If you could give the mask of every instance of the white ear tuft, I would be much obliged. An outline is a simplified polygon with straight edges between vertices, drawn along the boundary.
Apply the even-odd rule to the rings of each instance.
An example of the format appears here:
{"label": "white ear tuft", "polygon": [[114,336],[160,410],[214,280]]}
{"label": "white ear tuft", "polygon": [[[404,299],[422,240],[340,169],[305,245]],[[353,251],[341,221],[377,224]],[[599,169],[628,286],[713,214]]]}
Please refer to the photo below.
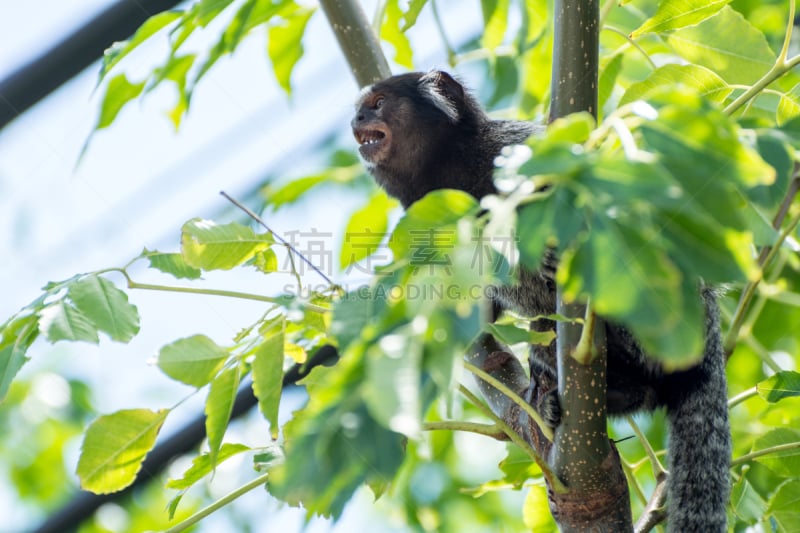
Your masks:
{"label": "white ear tuft", "polygon": [[444,113],[451,122],[456,123],[459,119],[459,112],[455,102],[451,98],[452,95],[448,89],[448,84],[456,84],[460,89],[460,85],[448,74],[437,70],[432,70],[422,76],[419,80],[420,91],[433,105]]}

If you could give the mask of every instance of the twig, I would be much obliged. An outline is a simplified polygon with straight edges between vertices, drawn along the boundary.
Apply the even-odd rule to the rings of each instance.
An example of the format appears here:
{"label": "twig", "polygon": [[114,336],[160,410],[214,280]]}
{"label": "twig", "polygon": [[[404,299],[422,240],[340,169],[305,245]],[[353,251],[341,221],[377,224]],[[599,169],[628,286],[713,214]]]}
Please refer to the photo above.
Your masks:
{"label": "twig", "polygon": [[465,361],[463,367],[482,380],[494,387],[510,399],[514,403],[518,405],[539,427],[545,437],[552,442],[553,436],[552,430],[544,421],[536,410],[521,397],[503,383],[483,370],[470,363]]}
{"label": "twig", "polygon": [[269,227],[257,214],[229,195],[224,191],[220,191],[220,194],[249,216],[267,230],[275,238],[282,244],[288,248],[291,252],[295,254],[326,281],[330,286],[337,286],[334,282],[317,267],[303,254]]}
{"label": "twig", "polygon": [[754,451],[744,455],[731,461],[731,468],[763,456],[797,449],[800,449],[800,442],[792,442],[794,443],[789,443],[766,448],[761,450]]}
{"label": "twig", "polygon": [[207,516],[218,510],[243,495],[260,486],[264,485],[267,481],[270,473],[265,473],[233,491],[207,506],[191,516],[165,531],[163,533],[179,533],[194,525]]}

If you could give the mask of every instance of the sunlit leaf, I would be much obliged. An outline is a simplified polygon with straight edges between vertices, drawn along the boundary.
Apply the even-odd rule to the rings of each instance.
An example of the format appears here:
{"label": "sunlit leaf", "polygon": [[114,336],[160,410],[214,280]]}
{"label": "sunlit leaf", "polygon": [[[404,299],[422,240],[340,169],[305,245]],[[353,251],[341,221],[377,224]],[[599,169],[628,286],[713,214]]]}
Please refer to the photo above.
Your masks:
{"label": "sunlit leaf", "polygon": [[792,371],[781,371],[773,375],[767,379],[757,384],[757,390],[759,395],[765,400],[771,403],[776,403],[786,398],[800,396],[800,373]]}
{"label": "sunlit leaf", "polygon": [[729,84],[752,84],[767,72],[775,62],[775,55],[770,48],[764,34],[737,12],[726,5],[719,13],[695,26],[680,29],[670,34],[667,38],[670,45],[686,60],[709,69],[717,74]]}
{"label": "sunlit leaf", "polygon": [[182,490],[187,489],[206,476],[212,473],[217,465],[229,458],[233,456],[250,450],[251,448],[242,444],[223,443],[219,450],[214,461],[212,461],[209,453],[200,454],[192,460],[192,464],[183,474],[181,478],[168,480],[164,487],[171,489]]}
{"label": "sunlit leaf", "polygon": [[160,369],[170,377],[183,383],[197,387],[201,387],[209,383],[219,371],[229,356],[228,352],[214,343],[211,339],[204,335],[196,335],[186,338],[180,339],[170,344],[163,346],[159,352],[157,364]]}
{"label": "sunlit leaf", "polygon": [[144,254],[149,261],[150,267],[171,275],[176,278],[194,280],[200,278],[202,274],[201,270],[188,265],[180,253],[170,253],[150,252],[145,250]]}
{"label": "sunlit leaf", "polygon": [[83,489],[99,494],[105,494],[121,490],[133,483],[145,457],[152,448],[163,423],[170,411],[165,409],[154,411],[143,409],[130,409],[99,417],[87,429],[83,440],[77,471]]}
{"label": "sunlit leaf", "polygon": [[525,525],[530,531],[534,531],[538,533],[556,533],[558,529],[549,510],[547,488],[542,484],[534,484],[530,488],[525,500],[522,511]]}
{"label": "sunlit leaf", "polygon": [[262,332],[264,339],[255,352],[252,364],[253,382],[253,391],[258,399],[259,409],[270,425],[272,437],[276,439],[278,435],[278,411],[282,388],[284,353],[284,343],[285,321],[281,318],[269,324]]}
{"label": "sunlit leaf", "polygon": [[327,181],[327,174],[309,176],[293,180],[283,185],[278,187],[269,184],[262,190],[268,206],[275,210],[278,208],[295,202],[304,195],[307,191],[316,186]]}
{"label": "sunlit leaf", "polygon": [[437,248],[441,251],[452,250],[455,240],[455,228],[447,228],[469,212],[477,212],[478,204],[474,197],[463,191],[444,189],[433,191],[407,209],[405,215],[398,223],[392,235],[389,245],[396,257],[413,256],[421,260],[429,257],[437,254]]}
{"label": "sunlit leaf", "polygon": [[270,27],[268,33],[268,42],[267,51],[273,65],[273,70],[280,85],[287,93],[291,93],[291,75],[296,64],[303,54],[302,38],[308,21],[315,11],[314,9],[298,9],[297,11],[285,17],[281,24]]}
{"label": "sunlit leaf", "polygon": [[250,228],[237,223],[218,225],[211,221],[199,219],[193,219],[184,224],[182,231],[182,254],[187,264],[204,270],[229,269],[241,264],[253,257],[257,253],[267,249],[274,241],[270,234],[257,234]]}
{"label": "sunlit leaf", "polygon": [[92,275],[70,285],[68,295],[78,310],[92,322],[97,329],[106,333],[114,340],[122,342],[127,342],[139,332],[139,315],[136,307],[128,302],[127,294],[116,287],[113,283],[102,277]]}
{"label": "sunlit leaf", "polygon": [[205,423],[209,449],[209,459],[212,469],[216,467],[219,452],[230,418],[238,391],[241,372],[239,364],[220,373],[212,380],[205,406],[206,419]]}
{"label": "sunlit leaf", "polygon": [[510,4],[509,0],[481,0],[481,5],[484,21],[484,32],[481,40],[483,47],[491,51],[495,50],[503,42],[507,28],[508,22],[508,13]]}
{"label": "sunlit leaf", "polygon": [[397,63],[409,69],[413,69],[413,54],[409,40],[401,28],[404,24],[404,15],[399,6],[399,0],[388,0],[385,5],[385,18],[381,28],[381,37],[392,45],[395,51],[394,60]]}
{"label": "sunlit leaf", "polygon": [[345,236],[340,255],[340,267],[343,269],[371,255],[377,251],[385,239],[388,225],[388,212],[397,205],[396,201],[391,200],[384,192],[380,191],[369,200],[365,206],[352,214],[345,230]]}
{"label": "sunlit leaf", "polygon": [[91,342],[97,344],[99,340],[97,327],[90,319],[74,306],[61,299],[44,308],[38,313],[39,319],[39,329],[47,338],[51,342],[62,340]]}
{"label": "sunlit leaf", "polygon": [[401,30],[404,32],[415,25],[420,12],[427,2],[427,0],[410,0],[408,7],[403,17],[403,24]]}
{"label": "sunlit leaf", "polygon": [[129,40],[120,42],[113,43],[109,48],[105,50],[98,81],[102,81],[111,69],[122,59],[140,45],[151,37],[156,33],[181,17],[181,13],[174,11],[165,11],[154,15],[149,18],[143,23]]}
{"label": "sunlit leaf", "polygon": [[789,92],[781,93],[776,115],[777,122],[780,126],[800,114],[800,84],[793,87]]}
{"label": "sunlit leaf", "polygon": [[630,35],[634,39],[648,32],[658,33],[695,25],[714,15],[727,5],[732,0],[671,0],[660,2],[656,13]]}
{"label": "sunlit leaf", "polygon": [[94,130],[99,130],[108,127],[116,118],[119,113],[126,104],[140,95],[144,88],[145,82],[135,83],[131,83],[127,78],[125,74],[119,74],[110,80],[107,87],[102,101],[99,118]]}
{"label": "sunlit leaf", "polygon": [[690,87],[711,101],[722,102],[729,96],[733,89],[721,78],[714,72],[704,67],[696,65],[684,65],[668,64],[656,69],[643,81],[632,84],[626,91],[619,102],[621,106],[640,99],[646,99],[649,94],[661,87],[672,87],[680,84]]}
{"label": "sunlit leaf", "polygon": [[23,365],[28,361],[27,350],[39,334],[38,323],[39,319],[34,313],[25,316],[17,317],[4,324],[0,330],[0,404],[5,399],[12,381]]}

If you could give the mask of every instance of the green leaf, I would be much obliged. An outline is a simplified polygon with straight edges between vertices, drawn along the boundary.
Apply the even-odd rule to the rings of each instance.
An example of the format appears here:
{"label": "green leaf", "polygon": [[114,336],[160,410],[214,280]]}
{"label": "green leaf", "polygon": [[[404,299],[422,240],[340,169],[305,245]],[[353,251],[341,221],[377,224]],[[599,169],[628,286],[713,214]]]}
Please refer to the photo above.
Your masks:
{"label": "green leaf", "polygon": [[294,203],[304,195],[310,189],[329,180],[327,174],[321,174],[301,178],[293,180],[280,187],[276,188],[270,184],[265,187],[262,192],[269,207],[275,210],[285,205]]}
{"label": "green leaf", "polygon": [[231,0],[201,0],[197,5],[196,21],[198,21],[199,25],[204,27],[207,25],[229,5],[234,2]]}
{"label": "green leaf", "polygon": [[273,26],[268,30],[268,42],[267,51],[273,65],[273,70],[280,85],[289,95],[291,92],[291,74],[297,62],[303,55],[302,39],[307,24],[316,9],[300,9],[284,18],[284,23]]}
{"label": "green leaf", "polygon": [[403,457],[403,437],[379,424],[371,417],[360,395],[360,388],[364,378],[364,363],[362,355],[353,351],[331,368],[317,367],[304,380],[309,396],[308,404],[284,427],[286,442],[286,460],[272,468],[268,489],[275,497],[294,505],[301,503],[308,512],[338,518],[358,486],[365,483],[372,486],[380,485],[395,476]]}
{"label": "green leaf", "polygon": [[218,455],[230,418],[240,382],[241,370],[238,364],[233,367],[225,370],[212,380],[205,406],[206,419],[205,424],[209,447],[209,459],[212,469],[216,467]]}
{"label": "green leaf", "polygon": [[193,219],[184,224],[182,231],[182,255],[188,265],[206,270],[230,269],[247,261],[257,253],[267,249],[274,241],[270,234],[257,234],[250,228],[234,222],[220,226],[211,221],[199,219]]}
{"label": "green leaf", "polygon": [[682,289],[683,281],[679,271],[671,260],[635,227],[624,225],[619,220],[596,217],[592,220],[591,231],[577,249],[565,252],[557,273],[557,280],[564,288],[565,297],[571,301],[589,294],[598,313],[626,324],[634,333],[648,353],[658,357],[670,368],[681,368],[695,362],[702,354],[702,319],[695,322],[685,320],[685,315],[698,315],[699,297],[686,299]]}
{"label": "green leaf", "polygon": [[29,315],[16,317],[5,323],[0,330],[0,403],[2,403],[8,393],[9,388],[14,378],[21,368],[29,359],[26,353],[39,334],[38,325],[39,318],[34,313]]}
{"label": "green leaf", "polygon": [[278,435],[278,411],[282,388],[284,356],[284,348],[285,320],[281,317],[277,320],[270,323],[262,330],[263,342],[256,348],[252,365],[253,380],[252,385],[255,395],[258,399],[259,409],[270,425],[272,438],[276,439]]}
{"label": "green leaf", "polygon": [[669,0],[660,2],[656,13],[631,34],[631,38],[635,39],[646,33],[659,33],[697,24],[717,13],[732,0]]}
{"label": "green leaf", "polygon": [[114,340],[122,342],[127,342],[139,332],[139,315],[136,307],[128,302],[127,294],[116,287],[113,283],[99,276],[91,275],[69,285],[68,296],[82,314],[92,322],[97,329],[106,333]]}
{"label": "green leaf", "polygon": [[555,338],[555,331],[550,331],[542,332],[525,329],[509,324],[495,324],[487,325],[489,332],[493,334],[497,339],[506,344],[514,344],[519,343],[536,344],[546,346],[550,344]]}
{"label": "green leaf", "polygon": [[102,81],[111,69],[122,59],[141,44],[147,40],[156,33],[182,16],[181,12],[173,11],[165,11],[149,17],[140,27],[130,40],[113,43],[105,52],[100,70],[98,82]]}
{"label": "green leaf", "polygon": [[105,94],[102,101],[100,113],[97,124],[95,126],[95,130],[99,130],[107,127],[113,123],[119,113],[126,104],[140,95],[145,86],[145,82],[137,83],[133,83],[129,82],[125,74],[119,74],[109,81]]}
{"label": "green leaf", "polygon": [[737,518],[752,525],[762,518],[766,511],[767,503],[749,482],[746,476],[741,476],[732,488],[731,499],[731,507]]}
{"label": "green leaf", "polygon": [[[758,457],[755,460],[768,468],[780,476],[787,477],[795,477],[800,470],[800,446]],[[779,428],[771,430],[756,440],[753,445],[753,451],[758,451],[789,444],[800,444],[800,431],[794,429],[788,428]]]}
{"label": "green leaf", "polygon": [[180,339],[161,348],[158,357],[157,365],[168,376],[176,380],[199,388],[209,383],[216,375],[222,367],[229,356],[228,352],[217,345],[207,336],[198,334],[191,337]]}
{"label": "green leaf", "polygon": [[621,106],[637,100],[645,99],[656,90],[663,87],[673,87],[677,85],[684,85],[697,91],[697,93],[714,102],[721,103],[731,94],[732,88],[714,72],[704,67],[697,65],[684,65],[668,64],[656,69],[645,79],[630,86],[623,95],[620,101]]}
{"label": "green leaf", "polygon": [[253,259],[253,264],[257,270],[266,274],[278,271],[279,267],[277,255],[273,249],[270,248],[256,254]]}
{"label": "green leaf", "polygon": [[481,0],[481,5],[484,21],[484,33],[481,39],[482,46],[488,50],[493,51],[503,43],[508,24],[509,0]]}
{"label": "green leaf", "polygon": [[164,487],[171,489],[184,490],[189,488],[204,477],[212,473],[217,465],[229,458],[233,456],[252,449],[245,445],[241,444],[224,443],[221,447],[216,455],[216,459],[212,461],[210,453],[205,453],[195,457],[192,461],[192,465],[186,470],[181,478],[168,480]]}
{"label": "green leaf", "polygon": [[149,259],[150,267],[165,273],[169,274],[178,279],[188,279],[192,280],[199,279],[202,274],[201,270],[188,265],[181,254],[177,253],[168,253],[152,252],[145,250],[142,254]]}
{"label": "green leaf", "polygon": [[776,403],[786,398],[800,396],[800,373],[792,371],[781,371],[756,385],[758,393],[763,399],[770,403]]}
{"label": "green leaf", "polygon": [[397,205],[396,201],[390,199],[383,191],[378,191],[365,206],[352,214],[346,228],[340,256],[340,265],[343,269],[371,255],[377,251],[385,239],[388,225],[388,212]]}
{"label": "green leaf", "polygon": [[401,28],[404,24],[403,23],[404,18],[402,10],[400,9],[398,0],[388,0],[385,5],[385,18],[381,27],[381,38],[388,42],[393,46],[395,51],[394,60],[396,63],[409,69],[413,69],[413,53],[408,39]]}
{"label": "green leaf", "polygon": [[82,489],[99,494],[106,494],[121,490],[133,483],[144,459],[155,443],[156,438],[170,410],[153,411],[145,409],[130,409],[99,417],[87,429],[83,440],[77,471]]}
{"label": "green leaf", "polygon": [[405,32],[406,31],[415,25],[420,12],[427,2],[427,0],[410,0],[409,5],[403,17],[404,22],[402,26],[401,31]]}
{"label": "green leaf", "polygon": [[372,417],[383,426],[412,438],[417,438],[421,429],[421,379],[420,369],[423,347],[420,339],[413,336],[409,325],[404,329],[394,331],[390,341],[385,337],[386,341],[370,346],[367,352],[366,378],[363,387],[364,400]]}
{"label": "green leaf", "polygon": [[99,342],[98,331],[93,322],[78,309],[63,300],[58,300],[39,311],[39,329],[47,338],[51,342],[56,342],[60,340],[79,341],[84,341],[97,344]]}
{"label": "green leaf", "polygon": [[743,17],[739,12],[725,6],[719,13],[695,26],[680,29],[668,36],[667,41],[679,55],[688,61],[707,68],[715,72],[729,84],[753,84],[767,72],[775,62],[776,58],[769,46],[764,34]]}
{"label": "green leaf", "polygon": [[789,92],[781,93],[776,115],[776,119],[779,125],[782,125],[789,121],[800,114],[800,84],[793,87]]}
{"label": "green leaf", "polygon": [[778,530],[785,533],[800,531],[800,506],[797,505],[800,500],[800,479],[792,479],[780,485],[770,500],[768,509],[768,513],[777,524]]}
{"label": "green leaf", "polygon": [[610,57],[603,57],[600,62],[598,86],[598,108],[602,110],[611,95],[616,84],[616,81],[622,68],[624,54],[620,53],[616,53]]}
{"label": "green leaf", "polygon": [[498,465],[503,474],[503,481],[509,483],[516,489],[521,489],[526,482],[533,478],[541,475],[541,470],[526,452],[516,445],[508,444],[506,447],[507,451],[507,455]]}
{"label": "green leaf", "polygon": [[474,197],[463,191],[443,189],[431,192],[408,208],[404,216],[398,223],[389,242],[389,246],[397,258],[415,253],[418,259],[423,259],[433,255],[440,259],[442,251],[447,252],[453,249],[456,237],[455,229],[447,228],[467,214],[477,212],[478,204]]}

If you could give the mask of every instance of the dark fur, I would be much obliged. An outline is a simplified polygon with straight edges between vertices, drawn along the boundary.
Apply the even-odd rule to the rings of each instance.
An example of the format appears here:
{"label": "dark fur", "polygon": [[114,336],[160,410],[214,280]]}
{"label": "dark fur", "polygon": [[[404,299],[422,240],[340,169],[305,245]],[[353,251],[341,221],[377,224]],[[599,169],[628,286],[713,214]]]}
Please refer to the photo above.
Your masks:
{"label": "dark fur", "polygon": [[[461,189],[479,198],[495,191],[492,177],[495,159],[504,146],[522,143],[537,127],[527,122],[491,121],[471,95],[453,78],[441,71],[426,74],[414,73],[391,77],[366,89],[359,100],[352,126],[358,141],[377,140],[374,145],[362,144],[361,153],[377,182],[406,207],[432,190],[444,188]],[[668,490],[668,530],[674,533],[719,533],[727,531],[725,508],[729,493],[730,436],[728,422],[725,364],[720,335],[719,311],[712,290],[704,289],[701,295],[705,306],[706,330],[704,355],[698,366],[667,374],[657,362],[647,357],[628,329],[607,322],[608,366],[607,402],[609,414],[620,415],[666,407],[670,431],[669,462],[671,474]],[[521,271],[519,285],[499,288],[496,304],[533,316],[553,313],[555,309],[554,257],[550,254],[538,272]],[[554,345],[534,348],[531,363],[531,376],[544,376],[554,383],[556,372]],[[545,419],[557,424],[560,414],[556,394],[544,394],[544,399],[536,402]],[[548,320],[540,320],[532,325],[537,329],[553,329],[555,324]]]}

